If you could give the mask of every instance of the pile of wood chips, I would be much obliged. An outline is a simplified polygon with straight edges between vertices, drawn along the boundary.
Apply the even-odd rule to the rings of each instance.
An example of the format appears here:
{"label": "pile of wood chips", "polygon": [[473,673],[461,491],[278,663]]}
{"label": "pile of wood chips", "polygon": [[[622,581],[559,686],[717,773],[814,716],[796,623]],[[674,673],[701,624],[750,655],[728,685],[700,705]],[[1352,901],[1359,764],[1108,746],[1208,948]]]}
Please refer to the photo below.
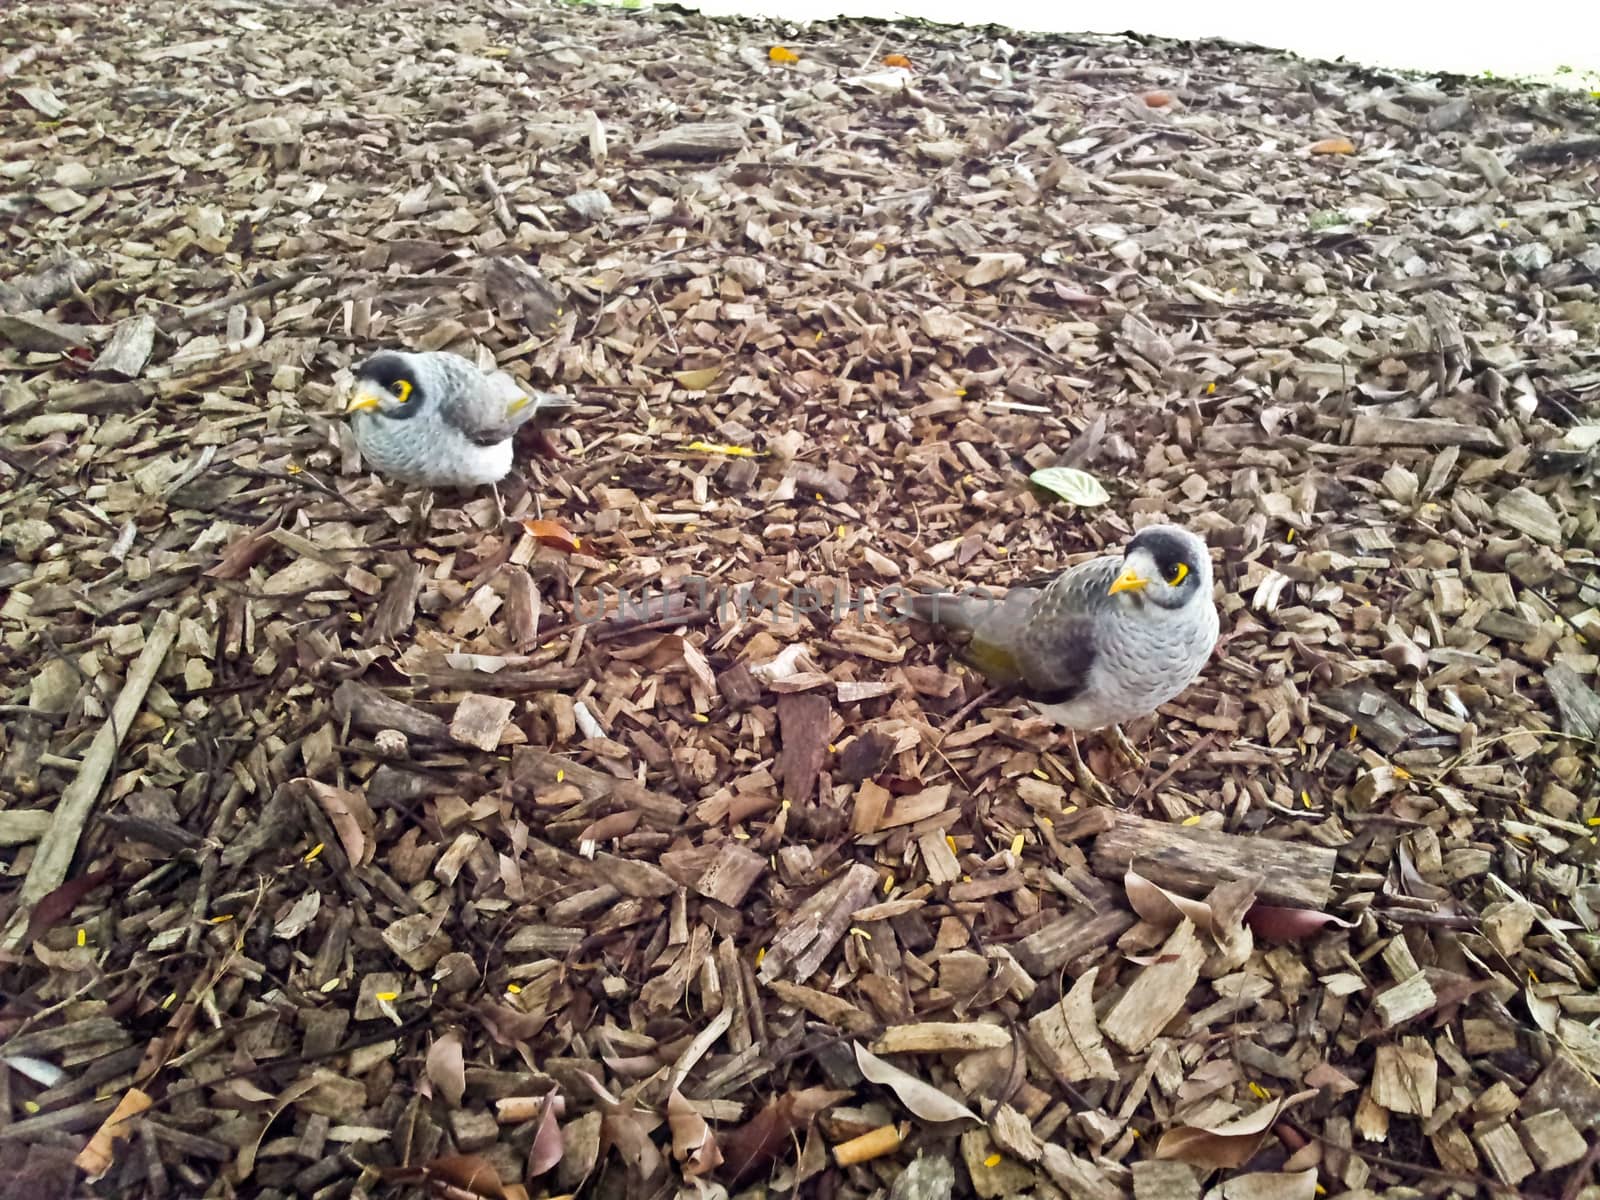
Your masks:
{"label": "pile of wood chips", "polygon": [[[0,1193],[151,1198],[683,1196],[1307,1200],[1315,1196],[1600,1196],[1600,874],[1596,868],[1600,195],[1594,96],[1487,81],[1430,81],[1240,48],[855,22],[801,28],[502,1],[12,3],[0,24],[0,921]],[[1130,734],[1144,765],[1082,742],[1113,806],[1081,787],[1058,731],[985,687],[872,599],[888,586],[994,587],[1107,549],[1157,517],[1188,523],[1218,548],[1224,642],[1199,684]],[[581,400],[553,462],[520,464],[501,528],[488,492],[419,498],[363,473],[338,405],[350,364],[380,345],[457,349]],[[1088,471],[1111,500],[1077,508],[1028,483],[1047,465]]]}

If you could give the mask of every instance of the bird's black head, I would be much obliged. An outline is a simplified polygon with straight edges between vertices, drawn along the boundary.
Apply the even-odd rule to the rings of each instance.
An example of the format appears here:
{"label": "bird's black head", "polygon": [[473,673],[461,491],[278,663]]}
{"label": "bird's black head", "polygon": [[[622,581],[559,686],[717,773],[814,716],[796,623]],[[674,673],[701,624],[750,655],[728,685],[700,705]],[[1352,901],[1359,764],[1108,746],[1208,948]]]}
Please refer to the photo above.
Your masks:
{"label": "bird's black head", "polygon": [[1209,594],[1211,575],[1209,554],[1203,540],[1188,531],[1176,526],[1156,525],[1141,530],[1129,543],[1124,553],[1123,570],[1109,591],[1113,595],[1127,591],[1164,608],[1180,608],[1197,592]]}
{"label": "bird's black head", "polygon": [[355,387],[346,412],[373,411],[390,418],[406,419],[420,411],[425,397],[410,355],[393,351],[382,351],[370,357],[355,372]]}

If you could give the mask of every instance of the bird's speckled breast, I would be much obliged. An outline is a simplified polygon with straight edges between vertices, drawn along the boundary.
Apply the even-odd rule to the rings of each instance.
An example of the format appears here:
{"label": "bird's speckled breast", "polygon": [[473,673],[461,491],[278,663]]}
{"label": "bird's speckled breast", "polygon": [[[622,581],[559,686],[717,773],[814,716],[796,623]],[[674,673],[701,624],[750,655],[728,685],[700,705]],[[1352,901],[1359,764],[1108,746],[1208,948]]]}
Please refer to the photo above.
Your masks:
{"label": "bird's speckled breast", "polygon": [[378,474],[402,482],[432,486],[472,487],[499,482],[511,469],[513,452],[510,439],[492,446],[479,446],[443,424],[429,411],[407,421],[395,421],[370,413],[354,413],[353,432],[364,463]]}

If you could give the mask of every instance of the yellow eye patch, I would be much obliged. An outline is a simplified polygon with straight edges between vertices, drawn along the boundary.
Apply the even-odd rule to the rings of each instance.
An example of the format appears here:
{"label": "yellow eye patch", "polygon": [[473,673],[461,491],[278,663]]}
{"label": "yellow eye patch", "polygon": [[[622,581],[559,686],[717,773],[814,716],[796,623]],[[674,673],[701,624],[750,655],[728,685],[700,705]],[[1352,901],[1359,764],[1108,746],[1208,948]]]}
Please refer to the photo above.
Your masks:
{"label": "yellow eye patch", "polygon": [[398,401],[402,404],[408,402],[413,391],[413,386],[409,381],[401,379],[392,384],[392,390]]}
{"label": "yellow eye patch", "polygon": [[1185,563],[1179,562],[1173,566],[1168,581],[1171,586],[1176,587],[1186,578],[1189,570]]}

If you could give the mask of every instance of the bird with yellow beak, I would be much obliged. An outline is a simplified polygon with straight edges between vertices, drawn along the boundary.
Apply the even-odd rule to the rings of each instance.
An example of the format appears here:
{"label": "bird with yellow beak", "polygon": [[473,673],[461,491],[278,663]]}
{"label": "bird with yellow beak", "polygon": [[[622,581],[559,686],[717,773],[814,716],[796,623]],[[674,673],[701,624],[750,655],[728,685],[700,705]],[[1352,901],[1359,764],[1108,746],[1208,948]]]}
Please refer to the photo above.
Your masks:
{"label": "bird with yellow beak", "polygon": [[1152,713],[1184,691],[1197,678],[1215,647],[1221,624],[1213,601],[1211,559],[1203,539],[1175,525],[1157,524],[1141,529],[1120,554],[1096,557],[1043,579],[1031,580],[997,598],[931,593],[905,597],[900,608],[910,616],[930,623],[960,648],[961,657],[992,682],[1033,703],[1040,712],[1073,733],[1112,728],[1126,747],[1117,725]]}
{"label": "bird with yellow beak", "polygon": [[371,356],[356,371],[346,408],[363,462],[379,475],[398,482],[435,488],[493,486],[499,507],[498,483],[510,472],[513,462],[513,439],[524,426],[542,426],[576,405],[569,397],[529,392],[505,371],[484,372],[466,357],[446,352],[382,351]]}

